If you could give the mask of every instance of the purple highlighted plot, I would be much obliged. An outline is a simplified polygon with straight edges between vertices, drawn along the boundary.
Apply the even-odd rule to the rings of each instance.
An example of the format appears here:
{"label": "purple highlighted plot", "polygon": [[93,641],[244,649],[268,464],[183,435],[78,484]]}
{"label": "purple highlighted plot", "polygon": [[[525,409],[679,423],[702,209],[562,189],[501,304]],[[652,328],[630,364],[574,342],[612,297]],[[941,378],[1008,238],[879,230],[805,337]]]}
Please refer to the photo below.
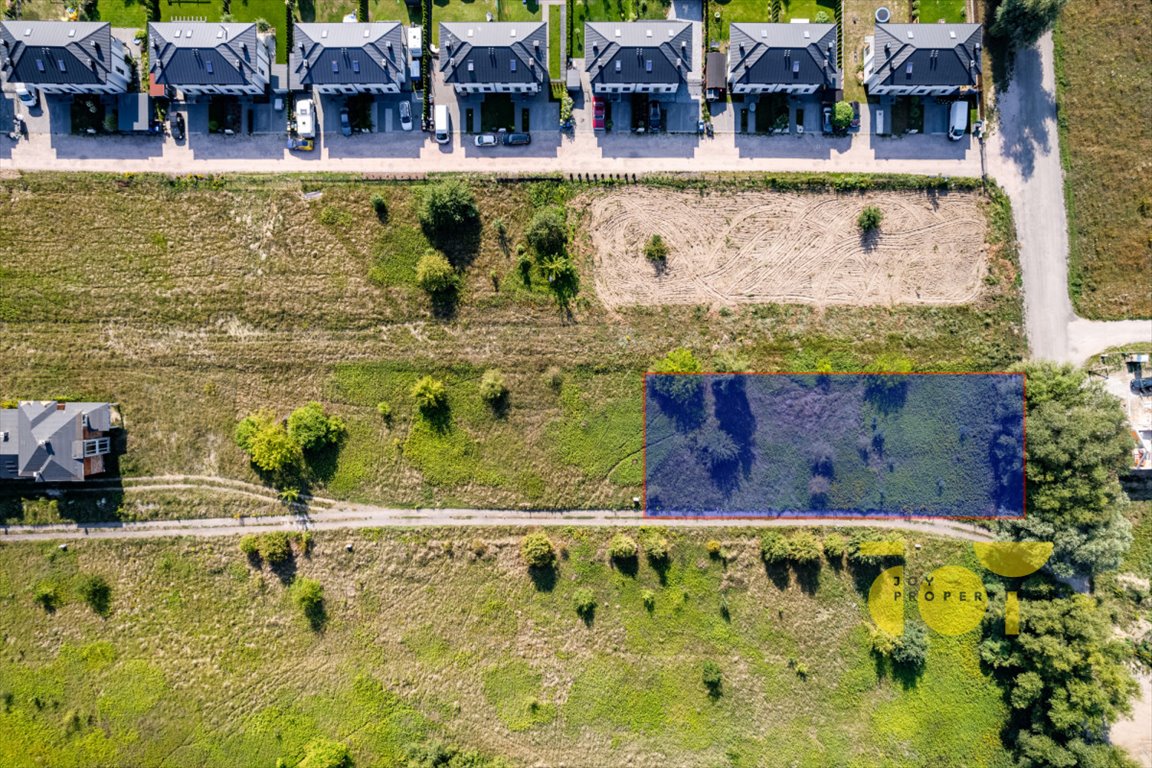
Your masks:
{"label": "purple highlighted plot", "polygon": [[1020,517],[1024,515],[1024,375],[1003,374],[647,374],[645,405],[645,515],[680,517]]}

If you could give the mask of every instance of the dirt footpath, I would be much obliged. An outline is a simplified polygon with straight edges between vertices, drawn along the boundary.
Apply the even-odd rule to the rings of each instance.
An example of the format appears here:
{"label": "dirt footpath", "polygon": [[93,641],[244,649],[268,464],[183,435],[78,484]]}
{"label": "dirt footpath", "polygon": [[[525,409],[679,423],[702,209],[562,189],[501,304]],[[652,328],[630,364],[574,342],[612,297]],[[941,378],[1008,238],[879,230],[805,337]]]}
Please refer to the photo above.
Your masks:
{"label": "dirt footpath", "polygon": [[[822,305],[962,304],[978,298],[986,268],[986,223],[977,194],[953,192],[941,195],[912,192],[877,192],[864,195],[748,192],[702,195],[697,192],[631,187],[590,198],[588,229],[594,250],[596,290],[606,306],[678,304],[799,303]],[[866,205],[877,205],[885,215],[878,236],[862,237],[855,220]],[[651,264],[643,256],[644,245],[653,234],[660,234],[671,251],[665,266]]]}

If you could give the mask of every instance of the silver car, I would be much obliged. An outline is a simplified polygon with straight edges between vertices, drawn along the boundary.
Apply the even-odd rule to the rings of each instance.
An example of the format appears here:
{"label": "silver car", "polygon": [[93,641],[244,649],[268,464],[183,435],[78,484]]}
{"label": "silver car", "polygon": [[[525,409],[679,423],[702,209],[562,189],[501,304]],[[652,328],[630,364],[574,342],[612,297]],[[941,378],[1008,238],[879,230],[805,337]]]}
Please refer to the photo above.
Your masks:
{"label": "silver car", "polygon": [[488,148],[497,146],[499,143],[498,137],[494,134],[490,133],[483,133],[475,136],[474,143],[476,147]]}
{"label": "silver car", "polygon": [[413,130],[413,125],[410,102],[406,101],[401,101],[398,106],[400,125],[402,130],[409,131]]}

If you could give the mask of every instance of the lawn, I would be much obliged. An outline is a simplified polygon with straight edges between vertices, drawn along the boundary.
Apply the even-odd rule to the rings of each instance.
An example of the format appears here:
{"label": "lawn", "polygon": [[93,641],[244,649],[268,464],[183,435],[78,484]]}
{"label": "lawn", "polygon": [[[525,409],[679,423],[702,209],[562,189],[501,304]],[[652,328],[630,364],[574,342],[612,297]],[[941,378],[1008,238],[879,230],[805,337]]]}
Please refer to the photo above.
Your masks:
{"label": "lawn", "polygon": [[[876,570],[829,563],[796,573],[762,566],[756,535],[731,529],[718,538],[728,560],[708,556],[705,533],[668,531],[671,558],[658,571],[646,559],[613,567],[604,551],[615,530],[554,529],[549,533],[564,553],[554,578],[530,578],[518,556],[519,532],[503,529],[322,532],[275,571],[242,555],[236,538],[74,543],[66,552],[50,544],[0,544],[0,603],[6,638],[0,657],[0,764],[7,766],[201,766],[297,764],[314,738],[329,738],[348,744],[355,766],[466,765],[472,768],[563,764],[587,766],[866,766],[1006,768],[1010,761],[999,740],[1007,712],[1000,689],[981,671],[974,632],[954,639],[930,633],[926,664],[919,675],[897,674],[871,655],[864,597]],[[913,584],[942,563],[975,565],[970,547],[917,535],[908,544],[907,576]],[[314,629],[289,599],[287,584],[304,577],[319,581],[326,599]],[[78,594],[84,576],[101,576],[111,589],[100,616]],[[701,680],[705,661],[717,664],[722,682],[711,696]],[[573,607],[578,592],[588,590],[597,607],[583,622]],[[36,594],[53,596],[51,612],[33,599]],[[624,531],[643,542],[645,531]],[[906,619],[918,620],[910,601]]]}
{"label": "lawn", "polygon": [[1069,272],[1071,296],[1078,314],[1095,319],[1152,318],[1152,295],[1148,279],[1152,271],[1152,198],[1144,172],[1136,172],[1152,154],[1152,126],[1139,105],[1152,104],[1152,83],[1145,74],[1152,69],[1152,50],[1147,42],[1152,31],[1146,7],[1136,0],[1071,0],[1064,9],[1055,36],[1060,139],[1069,223],[1070,255]]}
{"label": "lawn", "polygon": [[920,0],[919,10],[920,14],[919,19],[920,23],[937,23],[941,21],[953,23],[961,23],[966,22],[966,4],[964,0]]}
{"label": "lawn", "polygon": [[[128,449],[121,466],[126,477],[194,473],[260,482],[231,436],[238,418],[263,407],[282,415],[311,400],[319,400],[349,423],[342,448],[315,469],[314,488],[330,496],[400,505],[627,507],[641,483],[642,373],[675,346],[688,345],[704,362],[729,353],[744,358],[752,370],[858,370],[904,358],[917,370],[1003,370],[1021,359],[1025,350],[1007,208],[990,203],[992,258],[983,296],[972,305],[868,308],[761,305],[716,309],[686,306],[604,308],[596,296],[583,206],[599,187],[557,182],[504,183],[472,178],[483,225],[474,243],[466,236],[450,250],[464,281],[453,316],[438,316],[415,280],[415,262],[431,246],[414,215],[423,185],[287,176],[214,178],[30,174],[0,181],[0,356],[11,363],[0,369],[0,398],[77,397],[120,402],[128,428]],[[515,252],[530,218],[541,206],[570,203],[581,290],[562,313],[536,266],[523,274]],[[424,374],[446,383],[451,417],[445,429],[433,430],[417,414],[408,390]],[[478,396],[478,380],[489,367],[503,371],[510,392],[505,409],[494,411]],[[97,507],[76,501],[66,506],[70,516],[116,517],[116,504]],[[710,195],[763,178],[710,180]],[[382,224],[370,206],[374,194],[385,198],[389,214]],[[391,404],[392,420],[379,417],[379,402]]]}
{"label": "lawn", "polygon": [[571,58],[583,58],[585,54],[584,49],[584,23],[604,21],[632,21],[640,19],[666,19],[672,0],[604,0],[573,0],[569,22],[573,26]]}
{"label": "lawn", "polygon": [[561,80],[564,76],[564,64],[562,60],[563,50],[562,10],[561,6],[555,5],[549,7],[548,30],[548,48],[550,76],[552,80]]}
{"label": "lawn", "polygon": [[433,45],[439,45],[439,24],[446,22],[472,21],[483,22],[487,20],[487,14],[491,14],[493,20],[502,22],[519,21],[541,21],[541,12],[538,0],[433,0],[432,18],[433,24]]}

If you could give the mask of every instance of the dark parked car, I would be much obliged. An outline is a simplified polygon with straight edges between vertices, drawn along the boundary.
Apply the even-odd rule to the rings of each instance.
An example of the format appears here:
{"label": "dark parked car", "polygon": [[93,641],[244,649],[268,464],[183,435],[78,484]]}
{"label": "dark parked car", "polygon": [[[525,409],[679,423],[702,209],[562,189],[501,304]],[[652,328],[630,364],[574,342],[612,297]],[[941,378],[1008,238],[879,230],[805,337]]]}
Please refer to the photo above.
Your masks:
{"label": "dark parked car", "polygon": [[849,128],[854,131],[858,131],[860,127],[860,105],[858,101],[852,101],[851,105],[853,112],[853,117]]}
{"label": "dark parked car", "polygon": [[649,104],[649,131],[654,132],[662,130],[662,111],[659,101],[651,101]]}
{"label": "dark parked car", "polygon": [[183,114],[172,109],[169,115],[170,133],[176,140],[181,141],[185,139],[185,122]]}
{"label": "dark parked car", "polygon": [[1152,377],[1134,379],[1130,384],[1130,389],[1132,393],[1141,396],[1152,396]]}
{"label": "dark parked car", "polygon": [[503,135],[503,144],[506,146],[510,146],[527,145],[531,143],[531,136],[527,133],[516,133],[510,132]]}
{"label": "dark parked car", "polygon": [[352,129],[350,124],[349,111],[347,107],[341,109],[339,113],[340,129],[343,136],[347,137],[352,135]]}

